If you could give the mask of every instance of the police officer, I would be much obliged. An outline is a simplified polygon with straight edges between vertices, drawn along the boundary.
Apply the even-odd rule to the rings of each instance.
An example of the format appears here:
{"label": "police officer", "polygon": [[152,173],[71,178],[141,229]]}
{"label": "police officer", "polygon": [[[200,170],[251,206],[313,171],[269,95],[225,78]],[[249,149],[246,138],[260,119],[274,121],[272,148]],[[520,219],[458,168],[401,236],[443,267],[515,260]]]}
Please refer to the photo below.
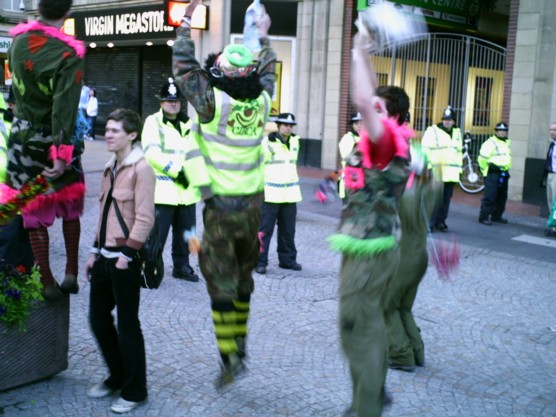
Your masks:
{"label": "police officer", "polygon": [[508,181],[510,177],[508,170],[511,168],[511,157],[510,142],[508,138],[508,125],[503,122],[496,124],[494,135],[490,137],[482,144],[478,158],[478,162],[482,173],[485,179],[485,187],[480,209],[479,222],[485,225],[491,225],[495,222],[505,224],[509,222],[502,216],[505,210],[508,188]]}
{"label": "police officer", "polygon": [[[358,112],[351,116],[350,121],[351,127],[349,131],[345,134],[344,134],[339,143],[339,150],[341,159],[342,169],[345,168],[346,163],[345,160],[351,152],[360,139],[359,133],[361,129],[361,122],[362,118],[360,113]],[[343,176],[343,172],[339,179],[338,191],[340,198],[345,199],[345,184]]]}
{"label": "police officer", "polygon": [[303,267],[296,261],[297,253],[295,242],[295,234],[297,207],[296,203],[302,200],[297,169],[297,164],[299,149],[299,137],[291,132],[296,123],[294,114],[288,113],[280,113],[275,120],[278,131],[270,133],[262,144],[265,155],[265,184],[262,222],[259,231],[259,237],[262,246],[255,271],[260,274],[265,274],[268,263],[268,252],[275,225],[277,224],[278,241],[277,249],[280,268],[298,271]]}
{"label": "police officer", "polygon": [[160,239],[164,245],[172,226],[172,245],[173,277],[197,283],[199,279],[190,264],[188,244],[184,238],[185,231],[192,231],[196,224],[196,204],[201,198],[201,191],[197,186],[209,185],[210,181],[196,141],[190,137],[190,124],[187,117],[181,112],[180,93],[172,78],[161,87],[159,99],[161,109],[146,118],[142,134],[142,144],[146,159],[153,169],[156,176],[155,198],[156,216],[159,223]]}
{"label": "police officer", "polygon": [[422,142],[423,151],[427,154],[434,174],[443,182],[443,187],[442,200],[439,201],[434,210],[431,219],[431,231],[437,230],[443,232],[448,232],[448,227],[446,221],[455,184],[459,182],[460,175],[462,170],[462,136],[460,128],[456,126],[456,118],[455,113],[449,105],[443,113],[441,124],[433,125],[428,127],[423,135]]}

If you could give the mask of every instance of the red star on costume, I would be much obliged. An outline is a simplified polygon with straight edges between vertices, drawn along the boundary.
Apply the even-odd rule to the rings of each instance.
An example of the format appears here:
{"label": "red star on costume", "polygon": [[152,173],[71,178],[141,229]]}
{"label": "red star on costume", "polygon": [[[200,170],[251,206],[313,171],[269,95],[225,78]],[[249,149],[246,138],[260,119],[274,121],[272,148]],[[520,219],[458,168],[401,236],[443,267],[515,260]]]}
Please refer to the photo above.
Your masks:
{"label": "red star on costume", "polygon": [[29,48],[32,54],[33,53],[37,53],[44,45],[48,40],[48,38],[44,36],[40,35],[35,35],[33,34],[29,36],[28,41]]}
{"label": "red star on costume", "polygon": [[33,61],[29,60],[25,60],[24,66],[26,71],[32,71],[34,67],[35,63]]}

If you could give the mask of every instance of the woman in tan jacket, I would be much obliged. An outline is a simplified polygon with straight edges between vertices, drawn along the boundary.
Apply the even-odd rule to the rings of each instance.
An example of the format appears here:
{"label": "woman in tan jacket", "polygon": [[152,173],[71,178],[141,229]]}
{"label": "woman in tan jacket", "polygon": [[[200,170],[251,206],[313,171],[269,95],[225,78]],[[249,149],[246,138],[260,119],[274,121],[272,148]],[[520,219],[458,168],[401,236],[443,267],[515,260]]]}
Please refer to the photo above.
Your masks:
{"label": "woman in tan jacket", "polygon": [[[141,117],[133,111],[125,109],[117,109],[108,116],[105,135],[107,149],[115,154],[106,166],[103,175],[100,194],[100,214],[95,241],[85,268],[91,285],[89,318],[91,326],[109,370],[109,377],[86,391],[90,398],[102,398],[121,390],[121,396],[112,403],[111,410],[117,413],[129,412],[144,402],[147,398],[145,346],[138,316],[140,299],[140,271],[135,255],[145,242],[154,223],[154,202],[155,174],[145,159],[140,146]],[[114,202],[118,205],[130,235],[126,238],[114,209]],[[116,307],[118,320],[116,329],[112,315],[113,308]]]}

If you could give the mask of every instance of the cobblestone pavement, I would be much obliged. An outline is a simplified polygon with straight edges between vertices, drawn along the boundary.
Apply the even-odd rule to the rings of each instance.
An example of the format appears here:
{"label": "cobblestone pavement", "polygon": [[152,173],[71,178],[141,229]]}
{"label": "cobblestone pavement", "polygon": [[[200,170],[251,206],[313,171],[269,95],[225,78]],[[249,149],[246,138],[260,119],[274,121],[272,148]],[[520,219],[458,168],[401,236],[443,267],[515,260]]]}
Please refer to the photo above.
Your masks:
{"label": "cobblestone pavement", "polygon": [[[337,284],[340,256],[329,251],[325,239],[336,227],[336,219],[300,209],[296,237],[302,272],[279,270],[273,238],[267,276],[255,275],[256,289],[253,297],[248,344],[248,375],[222,392],[215,391],[212,384],[218,370],[216,346],[204,282],[191,283],[174,279],[170,276],[169,248],[165,252],[168,274],[160,289],[142,292],[141,319],[147,347],[149,402],[128,414],[132,416],[191,417],[314,417],[338,417],[349,404],[351,392],[349,375],[339,345],[337,325]],[[439,280],[434,267],[429,268],[417,298],[414,312],[426,345],[426,365],[413,373],[390,371],[386,382],[395,402],[383,416],[477,417],[510,416],[556,416],[556,275],[554,265],[463,245],[459,272],[449,284]],[[71,298],[69,369],[48,379],[0,393],[0,416],[98,416],[114,415],[109,410],[110,399],[92,400],[85,396],[86,387],[103,379],[106,371],[87,322],[89,287],[81,277],[82,290]],[[81,266],[85,260],[97,220],[99,172],[87,173],[88,190],[85,213],[82,219]],[[53,270],[59,277],[63,272],[64,250],[59,221],[51,230]],[[192,263],[198,272],[196,258]]]}

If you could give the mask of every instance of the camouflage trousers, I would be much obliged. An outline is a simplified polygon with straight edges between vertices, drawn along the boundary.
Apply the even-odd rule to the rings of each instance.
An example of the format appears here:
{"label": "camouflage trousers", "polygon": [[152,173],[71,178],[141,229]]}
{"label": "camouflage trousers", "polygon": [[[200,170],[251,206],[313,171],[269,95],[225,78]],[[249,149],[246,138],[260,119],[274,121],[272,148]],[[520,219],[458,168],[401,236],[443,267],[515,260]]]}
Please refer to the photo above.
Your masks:
{"label": "camouflage trousers", "polygon": [[382,306],[382,297],[386,284],[396,271],[399,260],[399,247],[382,252],[370,257],[356,257],[344,254],[340,274],[340,291],[339,318],[341,342],[343,350],[348,359],[352,382],[352,407],[356,412],[358,417],[378,417],[382,413],[384,397],[384,385],[387,373],[387,339]]}
{"label": "camouflage trousers", "polygon": [[261,219],[261,207],[263,199],[263,193],[250,196],[232,197],[216,196],[206,201],[203,213],[204,232],[201,252],[199,257],[200,267],[207,284],[207,289],[212,302],[230,301],[237,299],[239,294],[252,294],[254,287],[252,272],[257,263],[259,252],[258,232]]}
{"label": "camouflage trousers", "polygon": [[384,315],[388,339],[388,356],[391,362],[398,365],[411,366],[417,365],[422,366],[424,362],[424,344],[418,327],[413,317],[412,310],[420,282],[426,272],[428,264],[427,241],[426,229],[416,233],[403,233],[400,244],[401,256],[398,271],[388,283],[383,295]]}
{"label": "camouflage trousers", "polygon": [[[15,119],[8,142],[7,184],[12,188],[19,189],[28,181],[34,178],[41,173],[46,168],[52,167],[52,160],[50,156],[50,148],[54,143],[54,139],[50,133],[50,129],[46,127],[38,128],[33,126],[30,122],[20,119]],[[69,185],[84,182],[83,171],[81,164],[80,154],[80,150],[74,148],[74,157],[69,167],[59,178],[49,182],[53,190],[57,191]]]}

